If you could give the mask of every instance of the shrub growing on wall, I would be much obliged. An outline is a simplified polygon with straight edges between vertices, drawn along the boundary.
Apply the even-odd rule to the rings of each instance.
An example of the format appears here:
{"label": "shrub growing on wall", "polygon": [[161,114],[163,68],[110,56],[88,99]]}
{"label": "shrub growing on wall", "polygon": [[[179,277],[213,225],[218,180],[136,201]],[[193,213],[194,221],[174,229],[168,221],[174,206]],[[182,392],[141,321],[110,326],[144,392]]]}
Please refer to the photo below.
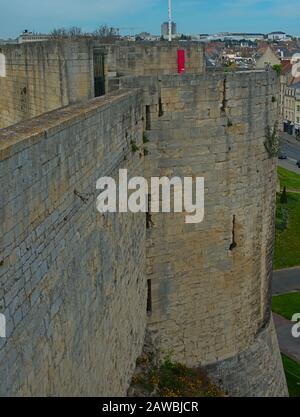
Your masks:
{"label": "shrub growing on wall", "polygon": [[275,71],[278,77],[280,76],[282,71],[282,67],[281,64],[277,64],[273,66],[273,70]]}
{"label": "shrub growing on wall", "polygon": [[266,129],[266,139],[264,143],[266,149],[270,158],[277,157],[279,153],[280,145],[278,134],[278,124],[276,121],[273,129],[268,125]]}

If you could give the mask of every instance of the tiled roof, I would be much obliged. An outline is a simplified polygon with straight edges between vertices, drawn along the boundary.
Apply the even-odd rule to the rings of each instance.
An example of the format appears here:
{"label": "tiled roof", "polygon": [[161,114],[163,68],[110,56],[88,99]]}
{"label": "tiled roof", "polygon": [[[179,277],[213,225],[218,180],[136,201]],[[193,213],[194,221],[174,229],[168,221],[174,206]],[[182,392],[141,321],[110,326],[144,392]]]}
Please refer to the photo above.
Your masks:
{"label": "tiled roof", "polygon": [[289,60],[287,61],[283,61],[282,64],[282,72],[281,70],[282,75],[286,75],[290,73],[292,69],[293,66]]}

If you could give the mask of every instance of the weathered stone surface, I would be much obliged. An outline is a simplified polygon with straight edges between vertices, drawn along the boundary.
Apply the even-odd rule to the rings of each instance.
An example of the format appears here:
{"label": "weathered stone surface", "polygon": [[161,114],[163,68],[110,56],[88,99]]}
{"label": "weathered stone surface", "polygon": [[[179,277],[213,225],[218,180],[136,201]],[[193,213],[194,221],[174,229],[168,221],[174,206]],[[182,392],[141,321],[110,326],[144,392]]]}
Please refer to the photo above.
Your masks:
{"label": "weathered stone surface", "polygon": [[[156,103],[152,105],[154,79],[122,79],[123,85],[139,85],[144,88],[145,102],[151,106],[150,151],[145,172],[150,176],[205,176],[205,217],[202,224],[185,225],[184,214],[152,214],[153,224],[147,235],[147,270],[152,290],[152,312],[149,318],[149,326],[155,346],[160,350],[162,358],[170,351],[175,359],[190,366],[214,364],[231,357],[240,362],[240,375],[235,378],[239,388],[233,389],[235,371],[233,366],[230,383],[224,382],[229,394],[267,396],[287,394],[279,353],[272,328],[264,338],[257,335],[270,321],[270,285],[272,264],[276,177],[275,173],[276,163],[268,155],[264,146],[265,136],[265,127],[274,125],[276,113],[272,97],[277,94],[277,80],[273,73],[264,72],[223,74],[175,77],[161,77],[156,89],[156,100],[161,97],[163,116],[159,117]],[[264,357],[266,339],[273,340],[268,353]],[[278,378],[279,384],[270,378],[271,369]],[[256,352],[251,363],[247,364],[252,350]],[[260,382],[254,389],[256,375]],[[246,383],[239,385],[239,381],[244,378]],[[267,360],[264,374],[263,360]],[[236,246],[230,249],[233,239]]]}
{"label": "weathered stone surface", "polygon": [[75,42],[65,41],[39,42],[32,44],[10,45],[0,47],[6,58],[6,77],[0,77],[0,129],[63,106],[80,101],[89,99],[93,97],[92,63],[93,59],[92,50],[88,41],[83,40]]}
{"label": "weathered stone surface", "polygon": [[198,74],[205,72],[204,46],[196,42],[140,42],[128,43],[122,42],[116,45],[105,45],[109,71],[115,72],[119,76],[156,76],[176,74],[178,72],[177,55],[178,48],[185,50],[185,73]]}
{"label": "weathered stone surface", "polygon": [[[94,97],[94,49],[104,54],[105,92],[118,88],[118,76],[131,75],[144,75],[177,74],[177,48],[185,49],[186,55],[186,72],[198,74],[205,71],[204,51],[203,46],[198,43],[187,42],[175,43],[162,42],[152,43],[128,43],[124,42],[106,45],[99,41],[90,39],[79,39],[74,41],[66,40],[61,40],[28,44],[1,46],[1,52],[5,55],[6,65],[6,77],[0,77],[0,129],[27,119],[76,102],[85,101]],[[115,78],[109,79],[109,73],[115,73]]]}
{"label": "weathered stone surface", "polygon": [[288,396],[282,362],[280,356],[277,337],[272,319],[267,327],[261,330],[249,348],[231,358],[229,358],[207,367],[207,370],[215,381],[225,392],[229,392],[231,396],[240,397],[238,396],[257,397],[264,396],[279,397]]}
{"label": "weathered stone surface", "polygon": [[0,153],[1,191],[5,204],[1,211],[1,237],[7,244],[5,254],[1,250],[0,283],[3,290],[1,311],[6,315],[8,338],[0,341],[0,395],[89,395],[125,395],[135,366],[136,357],[141,353],[146,323],[146,285],[144,272],[145,258],[145,214],[99,214],[96,209],[96,180],[104,175],[117,176],[119,168],[126,167],[131,175],[142,175],[143,159],[131,152],[130,139],[140,145],[142,138],[142,98],[140,92],[119,92],[115,97],[98,99],[86,105],[69,107],[19,125],[16,130],[0,130]]}
{"label": "weathered stone surface", "polygon": [[[122,77],[119,84],[131,89],[51,112],[0,131],[1,222],[0,297],[1,310],[7,317],[7,340],[0,340],[0,395],[125,395],[136,361],[142,349],[147,322],[147,279],[151,281],[152,311],[148,319],[148,329],[161,357],[171,352],[174,359],[191,366],[210,366],[212,376],[220,380],[230,395],[269,396],[287,394],[279,354],[270,318],[270,285],[272,262],[275,196],[275,162],[268,157],[264,145],[266,125],[274,125],[278,84],[273,72],[216,73],[175,75],[173,49],[168,75],[157,75],[168,54],[161,60],[156,55],[154,72],[139,74],[137,49],[134,49],[132,63],[124,68],[135,68],[137,77]],[[96,180],[102,176],[117,176],[119,168],[127,168],[130,176],[205,176],[205,218],[201,224],[184,224],[184,214],[152,214],[152,228],[146,231],[145,214],[109,214],[102,216],[96,210]],[[132,152],[131,139],[141,148],[146,146],[149,152],[145,159],[141,151]],[[141,143],[145,127],[149,143]],[[279,382],[270,377],[272,369]],[[16,120],[28,117],[21,113]],[[54,106],[63,105],[59,99]]]}

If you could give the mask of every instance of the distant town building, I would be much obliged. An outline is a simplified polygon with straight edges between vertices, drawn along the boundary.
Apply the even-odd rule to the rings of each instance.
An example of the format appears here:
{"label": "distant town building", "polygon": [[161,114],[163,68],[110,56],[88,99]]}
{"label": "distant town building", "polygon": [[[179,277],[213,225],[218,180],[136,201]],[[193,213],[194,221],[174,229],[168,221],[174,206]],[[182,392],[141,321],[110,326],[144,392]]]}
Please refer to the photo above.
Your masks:
{"label": "distant town building", "polygon": [[296,88],[295,99],[296,97],[295,106],[295,126],[296,134],[298,130],[298,134],[300,137],[300,81],[297,85],[296,83]]}
{"label": "distant town building", "polygon": [[[167,38],[169,33],[169,26],[168,22],[164,22],[161,26],[161,33],[162,37]],[[175,22],[172,22],[171,27],[172,36],[177,34],[177,27]]]}
{"label": "distant town building", "polygon": [[285,112],[285,96],[286,90],[289,85],[293,83],[294,78],[292,73],[292,69],[293,65],[290,61],[291,60],[282,60],[281,63],[280,87],[280,114],[281,126],[279,127],[283,126],[283,123],[286,117]]}
{"label": "distant town building", "polygon": [[239,33],[223,32],[225,33],[220,33],[209,36],[210,40],[217,39],[223,41],[229,40],[236,41],[241,41],[246,40],[254,42],[258,40],[262,40],[265,39],[265,35],[261,33]]}
{"label": "distant town building", "polygon": [[272,32],[267,35],[268,39],[274,41],[280,41],[285,40],[290,37],[285,33],[280,31],[276,32]]}
{"label": "distant town building", "polygon": [[228,41],[234,41],[239,42],[243,41],[254,42],[266,40],[277,41],[288,41],[292,40],[292,37],[283,32],[274,32],[267,34],[260,33],[234,32],[222,32],[219,33],[208,35],[207,34],[203,35],[196,35],[200,38],[211,41],[218,40],[223,41],[221,42]]}
{"label": "distant town building", "polygon": [[46,41],[50,39],[51,39],[51,35],[40,34],[36,34],[28,31],[29,30],[25,30],[18,38],[18,42],[19,44],[31,42],[37,42]]}
{"label": "distant town building", "polygon": [[247,40],[251,41],[262,40],[264,39],[264,34],[258,33],[228,33],[230,34],[225,34],[224,39],[225,40],[233,40],[240,41]]}
{"label": "distant town building", "polygon": [[293,86],[289,86],[286,90],[284,100],[284,112],[285,120],[286,122],[294,124],[295,116],[295,90]]}
{"label": "distant town building", "polygon": [[136,36],[134,35],[124,35],[126,36],[122,36],[122,40],[123,39],[129,42],[135,42],[136,40]]}
{"label": "distant town building", "polygon": [[300,82],[287,86],[284,99],[284,131],[289,132],[287,133],[294,134],[300,137]]}
{"label": "distant town building", "polygon": [[0,45],[15,44],[19,43],[18,42],[18,40],[16,39],[0,39]]}
{"label": "distant town building", "polygon": [[269,46],[263,49],[264,50],[259,51],[256,57],[256,68],[261,69],[265,68],[268,66],[280,65],[281,63],[280,59],[278,57],[270,47]]}
{"label": "distant town building", "polygon": [[136,39],[141,40],[151,41],[155,41],[159,40],[159,36],[153,35],[147,32],[142,32],[136,35]]}
{"label": "distant town building", "polygon": [[209,38],[209,34],[200,34],[196,36],[200,37],[198,38],[201,39],[205,39]]}

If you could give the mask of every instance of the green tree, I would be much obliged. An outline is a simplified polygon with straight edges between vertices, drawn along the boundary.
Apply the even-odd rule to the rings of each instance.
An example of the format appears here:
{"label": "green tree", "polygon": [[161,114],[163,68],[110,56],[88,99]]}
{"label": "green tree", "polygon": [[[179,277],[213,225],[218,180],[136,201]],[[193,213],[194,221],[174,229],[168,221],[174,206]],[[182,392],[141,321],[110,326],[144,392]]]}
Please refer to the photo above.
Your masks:
{"label": "green tree", "polygon": [[288,203],[288,199],[286,190],[286,186],[285,185],[281,194],[280,201],[281,204],[286,204]]}
{"label": "green tree", "polygon": [[282,70],[282,66],[281,64],[277,64],[273,66],[273,70],[276,72],[278,77],[281,75]]}

